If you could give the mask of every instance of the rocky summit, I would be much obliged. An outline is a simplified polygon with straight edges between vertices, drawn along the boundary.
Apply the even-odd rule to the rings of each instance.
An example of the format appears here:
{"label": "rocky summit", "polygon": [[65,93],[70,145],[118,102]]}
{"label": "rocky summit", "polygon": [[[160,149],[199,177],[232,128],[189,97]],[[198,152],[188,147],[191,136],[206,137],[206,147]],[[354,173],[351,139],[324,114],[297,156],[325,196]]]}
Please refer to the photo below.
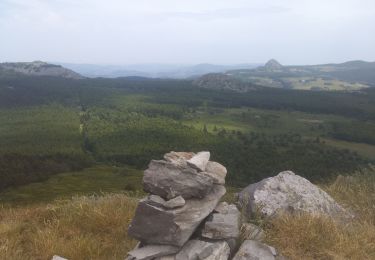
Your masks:
{"label": "rocky summit", "polygon": [[35,61],[33,62],[26,62],[4,63],[0,63],[0,76],[12,75],[35,76],[44,76],[57,77],[73,79],[83,79],[84,77],[77,73],[73,71],[63,67],[59,65],[50,64],[45,62],[39,61]]}
{"label": "rocky summit", "polygon": [[265,216],[273,216],[280,212],[293,213],[300,211],[315,214],[324,214],[334,217],[348,213],[335,202],[330,196],[307,180],[289,171],[282,172],[276,176],[248,186],[239,193],[237,205],[220,201],[226,191],[224,185],[227,172],[226,168],[218,162],[210,161],[210,152],[189,153],[185,152],[171,152],[164,155],[164,160],[152,160],[145,171],[143,180],[144,190],[150,194],[141,200],[138,205],[133,219],[128,229],[128,234],[139,241],[138,245],[128,253],[126,260],[225,260],[229,259],[244,260],[277,260],[286,259],[273,247],[262,242],[265,236],[264,231],[259,227],[245,220],[250,220],[257,209]]}

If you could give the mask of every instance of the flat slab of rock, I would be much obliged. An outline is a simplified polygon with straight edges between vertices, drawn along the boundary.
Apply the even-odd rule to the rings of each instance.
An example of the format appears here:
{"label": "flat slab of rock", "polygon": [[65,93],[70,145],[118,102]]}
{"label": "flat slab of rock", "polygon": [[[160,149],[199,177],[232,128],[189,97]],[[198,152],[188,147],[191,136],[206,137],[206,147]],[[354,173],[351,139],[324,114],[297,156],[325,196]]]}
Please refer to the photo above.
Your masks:
{"label": "flat slab of rock", "polygon": [[172,246],[168,245],[148,245],[143,247],[137,248],[129,252],[127,257],[126,260],[150,260],[155,258],[173,254],[177,253],[179,251],[179,247]]}
{"label": "flat slab of rock", "polygon": [[216,207],[215,211],[220,211],[212,214],[205,223],[204,227],[202,230],[201,236],[206,238],[218,240],[219,239],[238,238],[240,233],[240,213],[236,206],[232,204],[231,206],[226,203],[221,203]]}
{"label": "flat slab of rock", "polygon": [[130,236],[140,241],[144,244],[164,244],[178,246],[182,246],[190,237],[201,222],[214,210],[221,198],[226,192],[224,187],[220,185],[213,185],[213,186],[209,193],[202,199],[194,199],[186,200],[185,205],[182,207],[174,209],[167,209],[150,204],[147,198],[139,202],[135,215],[129,227],[128,232]]}
{"label": "flat slab of rock", "polygon": [[262,243],[258,241],[250,240],[245,240],[236,254],[233,259],[234,260],[275,260],[277,255],[277,254],[276,250],[272,247]]}
{"label": "flat slab of rock", "polygon": [[209,193],[213,185],[213,178],[203,172],[199,172],[195,169],[186,165],[186,166],[177,165],[171,162],[160,160],[152,160],[149,165],[148,169],[144,173],[143,182],[144,190],[150,193],[161,197],[168,200],[181,195],[184,199],[197,198],[203,198]]}
{"label": "flat slab of rock", "polygon": [[210,161],[208,161],[208,162],[205,169],[206,174],[211,175],[209,176],[213,177],[215,185],[216,184],[225,184],[225,178],[227,173],[227,169],[222,165],[216,162]]}
{"label": "flat slab of rock", "polygon": [[229,258],[230,250],[229,246],[226,242],[222,241],[218,242],[207,242],[199,240],[189,240],[184,246],[179,253],[175,255],[174,259],[177,260],[226,260]]}
{"label": "flat slab of rock", "polygon": [[210,157],[210,152],[204,151],[205,152],[200,152],[196,154],[190,159],[187,161],[188,165],[189,165],[195,168],[200,171],[205,171],[206,167]]}
{"label": "flat slab of rock", "polygon": [[187,164],[187,160],[191,159],[195,154],[196,153],[188,152],[177,152],[171,151],[173,152],[167,153],[163,156],[165,160],[172,163],[176,165],[184,166]]}
{"label": "flat slab of rock", "polygon": [[244,208],[248,217],[259,210],[264,216],[273,216],[279,213],[285,213],[305,212],[315,214],[323,214],[334,217],[350,217],[348,212],[335,202],[334,199],[321,189],[306,179],[297,175],[290,171],[285,171],[278,174],[277,176],[265,179],[257,183],[248,186],[238,194],[239,205]]}
{"label": "flat slab of rock", "polygon": [[184,206],[185,205],[185,201],[182,196],[179,196],[167,201],[157,195],[150,195],[148,198],[148,200],[149,204],[157,206],[161,206],[167,209],[172,209]]}

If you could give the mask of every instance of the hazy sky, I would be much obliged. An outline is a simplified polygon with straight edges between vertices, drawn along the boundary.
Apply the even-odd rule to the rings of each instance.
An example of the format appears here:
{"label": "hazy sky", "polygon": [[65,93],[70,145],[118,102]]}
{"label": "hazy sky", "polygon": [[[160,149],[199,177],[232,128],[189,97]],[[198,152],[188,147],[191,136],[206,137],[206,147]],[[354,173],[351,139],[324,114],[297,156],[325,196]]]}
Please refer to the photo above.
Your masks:
{"label": "hazy sky", "polygon": [[149,63],[213,63],[222,64],[264,62],[270,58],[274,58],[285,64],[308,64],[345,61],[355,59],[375,61],[375,0],[180,0],[0,0],[0,61],[26,61],[39,60],[81,63],[120,64]]}

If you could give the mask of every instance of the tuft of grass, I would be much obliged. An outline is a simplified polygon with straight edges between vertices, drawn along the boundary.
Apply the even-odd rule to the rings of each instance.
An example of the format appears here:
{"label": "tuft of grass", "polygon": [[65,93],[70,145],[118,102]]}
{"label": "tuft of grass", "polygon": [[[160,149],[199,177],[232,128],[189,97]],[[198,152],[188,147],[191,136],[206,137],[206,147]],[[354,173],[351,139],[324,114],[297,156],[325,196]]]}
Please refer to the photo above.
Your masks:
{"label": "tuft of grass", "polygon": [[137,200],[122,194],[113,194],[104,196],[77,197],[67,201],[56,201],[51,204],[40,206],[13,208],[0,208],[0,259],[51,259],[56,254],[69,259],[123,259],[128,251],[134,247],[136,242],[128,237],[126,231],[135,211]]}
{"label": "tuft of grass", "polygon": [[307,214],[295,215],[284,215],[271,220],[266,226],[266,241],[280,250],[282,254],[292,259],[375,259],[375,169],[368,169],[350,176],[339,176],[333,184],[322,187],[341,204],[352,211],[356,217],[352,222],[343,224],[327,217]]}

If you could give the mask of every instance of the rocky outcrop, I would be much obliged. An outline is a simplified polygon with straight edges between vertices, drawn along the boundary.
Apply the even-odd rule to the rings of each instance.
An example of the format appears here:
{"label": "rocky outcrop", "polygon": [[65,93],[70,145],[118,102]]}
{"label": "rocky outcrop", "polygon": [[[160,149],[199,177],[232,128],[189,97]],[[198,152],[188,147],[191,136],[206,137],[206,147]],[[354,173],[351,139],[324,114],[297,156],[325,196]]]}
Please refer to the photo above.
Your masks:
{"label": "rocky outcrop", "polygon": [[38,61],[30,62],[6,63],[0,63],[0,71],[7,75],[14,75],[37,76],[45,76],[58,77],[74,79],[84,79],[81,75],[71,70],[65,68],[59,65],[49,64],[44,62]]}
{"label": "rocky outcrop", "polygon": [[273,216],[280,213],[288,213],[305,212],[315,214],[324,214],[333,217],[349,217],[349,213],[334,201],[332,197],[318,187],[314,185],[303,177],[301,177],[290,171],[285,171],[278,174],[277,176],[265,179],[257,183],[249,185],[238,194],[238,202],[241,207],[249,218],[255,213],[258,212],[265,216]]}
{"label": "rocky outcrop", "polygon": [[151,194],[139,202],[135,215],[128,229],[128,234],[141,242],[140,246],[129,252],[128,259],[134,260],[147,259],[198,259],[215,260],[228,259],[231,247],[234,247],[235,241],[239,234],[239,220],[240,214],[236,206],[223,203],[218,206],[220,200],[226,191],[224,186],[226,173],[225,167],[216,162],[210,162],[210,152],[191,153],[179,152],[171,152],[164,155],[165,160],[151,161],[149,167],[145,170],[143,180],[144,190]]}

